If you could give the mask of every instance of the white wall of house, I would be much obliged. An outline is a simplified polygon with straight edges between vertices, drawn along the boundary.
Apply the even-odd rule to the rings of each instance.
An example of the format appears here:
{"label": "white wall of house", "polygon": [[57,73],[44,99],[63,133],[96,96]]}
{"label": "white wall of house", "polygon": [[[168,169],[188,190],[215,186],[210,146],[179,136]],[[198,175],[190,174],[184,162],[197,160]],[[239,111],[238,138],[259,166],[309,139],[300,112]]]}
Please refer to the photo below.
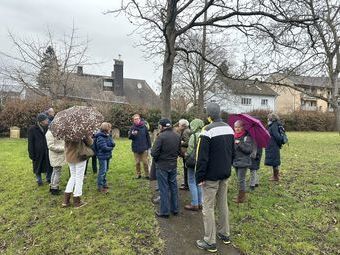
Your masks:
{"label": "white wall of house", "polygon": [[217,95],[212,95],[209,101],[214,102],[220,104],[221,109],[226,111],[230,113],[238,113],[249,112],[255,110],[264,110],[275,111],[275,96],[253,95],[223,95],[225,96]]}

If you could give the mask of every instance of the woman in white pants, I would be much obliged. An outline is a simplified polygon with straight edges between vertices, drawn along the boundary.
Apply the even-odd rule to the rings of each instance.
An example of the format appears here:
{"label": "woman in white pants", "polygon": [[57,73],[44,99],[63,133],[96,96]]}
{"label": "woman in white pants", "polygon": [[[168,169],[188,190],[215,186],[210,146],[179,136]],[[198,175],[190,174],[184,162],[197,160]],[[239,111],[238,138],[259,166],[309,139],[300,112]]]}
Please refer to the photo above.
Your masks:
{"label": "woman in white pants", "polygon": [[[86,165],[86,158],[85,160],[80,157],[81,143],[83,142],[71,142],[65,141],[65,153],[66,161],[69,165],[70,169],[70,177],[67,184],[64,195],[64,201],[62,205],[64,207],[70,206],[70,201],[71,195],[73,192],[73,197],[74,207],[79,208],[85,205],[85,202],[81,201],[83,182]],[[88,137],[83,140],[84,143],[88,146],[92,145],[93,141],[91,137]]]}

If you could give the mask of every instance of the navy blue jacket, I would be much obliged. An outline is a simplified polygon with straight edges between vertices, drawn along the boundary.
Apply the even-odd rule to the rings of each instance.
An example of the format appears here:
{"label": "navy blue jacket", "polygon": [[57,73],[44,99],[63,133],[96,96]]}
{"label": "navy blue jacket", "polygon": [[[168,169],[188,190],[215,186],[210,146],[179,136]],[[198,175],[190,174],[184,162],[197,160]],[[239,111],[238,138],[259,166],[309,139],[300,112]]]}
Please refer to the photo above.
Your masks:
{"label": "navy blue jacket", "polygon": [[112,158],[112,151],[115,146],[115,144],[113,140],[110,135],[101,131],[95,134],[95,150],[97,158],[101,160],[106,160]]}
{"label": "navy blue jacket", "polygon": [[[149,133],[147,128],[144,124],[139,126],[134,125],[131,127],[128,133],[128,138],[133,141],[132,142],[131,146],[134,153],[142,153],[147,150],[151,148],[151,141]],[[136,135],[132,134],[132,131],[137,131],[137,133]]]}
{"label": "navy blue jacket", "polygon": [[265,165],[270,166],[276,167],[280,165],[281,164],[280,157],[280,149],[282,145],[282,140],[281,136],[279,132],[278,123],[277,121],[273,121],[269,126],[268,130],[270,134],[271,137],[268,145],[265,150]]}

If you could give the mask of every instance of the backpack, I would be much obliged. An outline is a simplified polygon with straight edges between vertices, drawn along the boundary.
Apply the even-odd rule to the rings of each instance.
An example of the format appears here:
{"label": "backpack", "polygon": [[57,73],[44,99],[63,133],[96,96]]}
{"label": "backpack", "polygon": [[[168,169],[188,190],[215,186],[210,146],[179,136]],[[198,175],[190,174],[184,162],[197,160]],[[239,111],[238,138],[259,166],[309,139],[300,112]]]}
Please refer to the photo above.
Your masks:
{"label": "backpack", "polygon": [[281,144],[283,145],[288,143],[288,138],[286,134],[285,130],[282,124],[279,124],[278,126],[280,137],[281,135]]}

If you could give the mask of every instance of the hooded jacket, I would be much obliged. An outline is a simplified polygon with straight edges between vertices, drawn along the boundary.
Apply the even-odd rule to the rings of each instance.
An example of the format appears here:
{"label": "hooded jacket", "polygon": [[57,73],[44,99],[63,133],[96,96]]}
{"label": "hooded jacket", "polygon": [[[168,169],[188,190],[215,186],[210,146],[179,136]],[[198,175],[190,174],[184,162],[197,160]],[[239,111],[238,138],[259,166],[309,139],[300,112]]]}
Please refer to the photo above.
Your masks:
{"label": "hooded jacket", "polygon": [[95,152],[98,159],[102,160],[106,160],[112,158],[112,151],[115,146],[115,144],[113,140],[110,135],[104,132],[100,131],[99,132],[95,134]]}

